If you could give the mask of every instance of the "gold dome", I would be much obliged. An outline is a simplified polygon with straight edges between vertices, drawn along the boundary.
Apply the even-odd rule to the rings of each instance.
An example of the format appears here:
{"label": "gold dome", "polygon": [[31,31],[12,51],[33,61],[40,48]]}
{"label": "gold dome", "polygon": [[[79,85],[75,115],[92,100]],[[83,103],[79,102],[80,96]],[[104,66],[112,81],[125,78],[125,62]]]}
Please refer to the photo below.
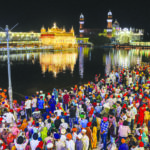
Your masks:
{"label": "gold dome", "polygon": [[45,33],[46,32],[46,28],[45,30],[44,25],[41,29],[41,33]]}

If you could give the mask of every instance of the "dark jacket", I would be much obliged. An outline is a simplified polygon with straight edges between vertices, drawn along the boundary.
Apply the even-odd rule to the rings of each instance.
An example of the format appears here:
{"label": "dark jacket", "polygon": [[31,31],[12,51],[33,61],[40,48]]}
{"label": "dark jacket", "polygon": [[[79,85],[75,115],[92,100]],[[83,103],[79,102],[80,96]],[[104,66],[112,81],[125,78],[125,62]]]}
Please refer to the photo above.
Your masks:
{"label": "dark jacket", "polygon": [[70,111],[70,118],[75,118],[76,116],[76,108],[75,107],[71,107],[69,113]]}

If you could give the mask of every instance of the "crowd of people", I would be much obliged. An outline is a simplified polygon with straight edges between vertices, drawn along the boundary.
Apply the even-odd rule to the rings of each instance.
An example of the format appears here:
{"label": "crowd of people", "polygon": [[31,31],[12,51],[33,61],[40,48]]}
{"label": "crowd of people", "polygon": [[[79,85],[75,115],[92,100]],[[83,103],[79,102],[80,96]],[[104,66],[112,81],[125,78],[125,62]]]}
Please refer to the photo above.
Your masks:
{"label": "crowd of people", "polygon": [[42,91],[37,92],[30,97],[26,96],[24,101],[19,102],[16,100],[13,101],[13,108],[10,108],[7,96],[7,89],[0,89],[0,150],[7,150],[5,149],[14,150],[90,150],[94,149],[115,150],[140,150],[149,149],[150,147],[149,140],[150,142],[150,78],[149,74],[150,68],[149,64],[143,64],[141,65],[136,65],[133,69],[123,68],[119,68],[109,73],[107,73],[103,79],[99,76],[95,75],[95,81],[79,86],[76,85],[69,90],[63,89],[64,90],[54,88],[51,93],[45,93]]}

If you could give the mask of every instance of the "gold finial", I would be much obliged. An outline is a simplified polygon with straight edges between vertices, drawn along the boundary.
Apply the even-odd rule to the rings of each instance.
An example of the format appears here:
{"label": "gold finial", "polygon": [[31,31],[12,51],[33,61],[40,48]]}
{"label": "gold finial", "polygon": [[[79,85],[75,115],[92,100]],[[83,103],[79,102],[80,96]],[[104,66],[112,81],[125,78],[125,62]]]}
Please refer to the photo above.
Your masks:
{"label": "gold finial", "polygon": [[63,26],[63,32],[66,32],[65,26]]}
{"label": "gold finial", "polygon": [[70,32],[74,32],[74,30],[73,25],[70,31]]}
{"label": "gold finial", "polygon": [[73,32],[73,37],[74,35],[74,30],[73,25],[70,31],[72,34]]}
{"label": "gold finial", "polygon": [[44,29],[44,24],[41,29],[41,33],[47,32],[46,31],[45,27]]}
{"label": "gold finial", "polygon": [[53,27],[53,28],[57,28],[56,22],[54,22]]}

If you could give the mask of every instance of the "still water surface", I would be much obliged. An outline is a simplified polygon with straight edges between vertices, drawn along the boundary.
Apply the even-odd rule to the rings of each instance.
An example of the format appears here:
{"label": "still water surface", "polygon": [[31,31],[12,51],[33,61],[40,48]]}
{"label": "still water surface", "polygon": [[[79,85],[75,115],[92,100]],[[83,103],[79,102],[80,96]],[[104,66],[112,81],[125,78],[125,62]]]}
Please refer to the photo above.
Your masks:
{"label": "still water surface", "polygon": [[[10,54],[11,66],[11,71],[13,94],[14,98],[20,99],[20,100],[24,99],[24,95],[31,95],[38,91],[42,90],[45,92],[51,92],[53,88],[65,88],[69,89],[76,84],[83,84],[89,81],[94,81],[94,76],[99,73],[103,76],[111,71],[112,68],[117,69],[122,67],[126,67],[130,68],[136,64],[140,64],[140,63],[149,61],[150,54],[150,50],[112,50],[114,49],[109,50],[98,48],[95,49],[83,48],[82,47],[71,51],[55,51],[30,52],[15,54]],[[6,88],[8,87],[7,66],[7,54],[0,54],[0,87]]]}

